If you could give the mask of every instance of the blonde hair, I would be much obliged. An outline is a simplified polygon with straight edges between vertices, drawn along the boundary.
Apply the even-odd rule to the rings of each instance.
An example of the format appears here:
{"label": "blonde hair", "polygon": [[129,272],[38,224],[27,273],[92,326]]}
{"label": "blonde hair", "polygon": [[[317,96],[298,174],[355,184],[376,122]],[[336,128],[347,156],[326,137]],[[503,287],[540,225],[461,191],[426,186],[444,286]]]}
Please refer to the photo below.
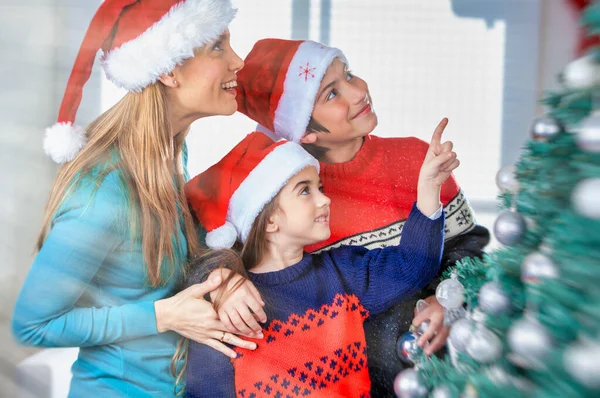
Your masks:
{"label": "blonde hair", "polygon": [[[172,276],[177,264],[180,245],[179,230],[182,229],[187,241],[188,254],[192,256],[200,252],[200,247],[184,191],[184,179],[179,171],[182,166],[181,153],[188,130],[173,136],[168,118],[164,88],[159,81],[138,93],[129,92],[115,105],[100,116],[86,128],[88,142],[74,160],[63,165],[56,176],[46,207],[42,228],[36,246],[40,250],[51,227],[52,219],[62,202],[76,189],[79,182],[100,165],[100,172],[94,176],[96,186],[100,185],[105,176],[113,170],[119,170],[129,197],[129,221],[132,241],[137,240],[141,241],[148,281],[155,287],[165,283]],[[168,262],[168,271],[162,264]]]}

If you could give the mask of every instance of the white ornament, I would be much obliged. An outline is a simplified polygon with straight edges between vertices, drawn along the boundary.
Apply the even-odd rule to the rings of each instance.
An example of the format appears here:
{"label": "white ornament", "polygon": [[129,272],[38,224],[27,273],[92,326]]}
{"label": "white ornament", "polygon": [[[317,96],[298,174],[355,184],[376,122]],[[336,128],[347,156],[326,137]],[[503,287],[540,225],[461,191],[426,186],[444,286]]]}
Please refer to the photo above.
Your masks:
{"label": "white ornament", "polygon": [[460,307],[464,302],[464,298],[465,290],[463,285],[457,280],[458,276],[456,274],[452,274],[451,278],[445,280],[440,283],[436,289],[436,298],[441,305],[447,309],[452,309]]}
{"label": "white ornament", "polygon": [[478,294],[479,298],[479,306],[483,312],[489,315],[496,316],[508,312],[511,308],[510,298],[504,291],[498,281],[491,281],[484,284],[480,289]]}
{"label": "white ornament", "polygon": [[503,167],[497,172],[496,177],[496,183],[498,187],[502,192],[511,193],[515,193],[519,191],[520,186],[518,181],[516,177],[516,167],[513,165],[508,165]]}
{"label": "white ornament", "polygon": [[511,350],[509,358],[513,363],[524,368],[531,369],[539,369],[544,366],[544,362],[551,349],[554,344],[554,340],[552,336],[542,324],[530,314],[526,314],[524,317],[514,322],[507,334],[507,340]]}
{"label": "white ornament", "polygon": [[592,153],[600,153],[600,110],[597,110],[581,122],[579,126],[575,130],[577,134],[576,137],[577,146],[584,151]]}
{"label": "white ornament", "polygon": [[571,201],[575,210],[580,214],[588,218],[595,219],[600,219],[600,178],[591,178],[580,181],[575,187],[572,192]]}
{"label": "white ornament", "polygon": [[565,66],[560,74],[559,79],[567,88],[574,89],[582,89],[591,87],[596,85],[600,85],[600,65],[596,59],[591,53],[571,62]]}
{"label": "white ornament", "polygon": [[522,240],[527,230],[526,222],[523,216],[515,211],[504,210],[497,218],[494,224],[494,234],[499,242],[507,246],[513,246],[519,244]]}
{"label": "white ornament", "polygon": [[419,374],[417,370],[410,368],[412,369],[405,369],[397,375],[394,381],[394,390],[398,398],[424,398],[428,395],[428,390],[421,375]]}
{"label": "white ornament", "polygon": [[563,129],[560,123],[555,119],[549,116],[542,116],[534,119],[531,126],[531,135],[534,140],[539,141],[545,141],[547,142],[553,140],[557,136],[558,136]]}
{"label": "white ornament", "polygon": [[452,345],[458,352],[465,353],[466,351],[467,344],[470,338],[474,328],[473,322],[467,318],[463,318],[453,323],[450,329],[449,335],[449,339]]}
{"label": "white ornament", "polygon": [[559,276],[559,268],[547,255],[540,252],[534,252],[525,257],[522,264],[521,275],[522,281],[534,285],[538,284],[543,281],[557,279]]}
{"label": "white ornament", "polygon": [[583,385],[591,389],[600,390],[600,342],[582,338],[578,341],[570,346],[565,351],[563,361],[565,370],[576,380]]}
{"label": "white ornament", "polygon": [[479,324],[473,332],[467,344],[466,351],[469,356],[476,361],[483,364],[495,361],[502,355],[502,343],[499,337],[494,333],[488,329],[483,324]]}

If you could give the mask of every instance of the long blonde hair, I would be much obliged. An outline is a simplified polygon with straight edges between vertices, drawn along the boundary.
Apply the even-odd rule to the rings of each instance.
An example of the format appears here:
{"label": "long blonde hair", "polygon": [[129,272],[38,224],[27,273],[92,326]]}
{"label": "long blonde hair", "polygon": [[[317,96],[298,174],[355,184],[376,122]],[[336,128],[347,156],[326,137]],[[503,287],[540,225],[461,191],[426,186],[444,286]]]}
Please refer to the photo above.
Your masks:
{"label": "long blonde hair", "polygon": [[[51,227],[53,216],[65,199],[76,189],[78,182],[95,168],[104,165],[95,179],[96,186],[100,185],[104,177],[113,170],[119,170],[126,186],[129,198],[129,221],[132,240],[141,240],[143,256],[146,263],[148,280],[152,286],[157,287],[168,280],[177,266],[180,247],[179,230],[183,229],[190,257],[201,252],[194,224],[184,193],[184,179],[180,172],[182,160],[181,153],[188,130],[173,136],[168,118],[164,87],[158,82],[137,93],[129,92],[115,105],[100,116],[86,128],[88,142],[74,160],[61,166],[54,182],[46,208],[41,231],[37,243],[37,251],[41,248]],[[170,269],[164,269],[165,259]]]}

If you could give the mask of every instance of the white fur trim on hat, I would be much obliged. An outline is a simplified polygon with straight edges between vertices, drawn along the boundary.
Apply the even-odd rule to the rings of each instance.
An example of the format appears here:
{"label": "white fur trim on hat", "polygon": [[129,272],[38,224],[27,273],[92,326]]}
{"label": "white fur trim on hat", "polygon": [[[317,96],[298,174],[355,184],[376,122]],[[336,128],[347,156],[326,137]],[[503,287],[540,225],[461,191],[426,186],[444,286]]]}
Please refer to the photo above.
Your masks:
{"label": "white fur trim on hat", "polygon": [[207,233],[206,238],[206,243],[209,248],[214,249],[220,249],[231,248],[235,244],[237,236],[237,232],[235,226],[229,222],[226,221],[225,224]]}
{"label": "white fur trim on hat", "polygon": [[54,162],[61,164],[73,160],[86,143],[87,139],[85,129],[79,126],[74,126],[71,122],[65,123],[57,123],[45,130],[45,135],[43,144],[45,153],[51,157]]}
{"label": "white fur trim on hat", "polygon": [[254,168],[236,190],[230,200],[226,219],[236,226],[238,233],[238,238],[245,243],[253,223],[264,207],[273,199],[292,177],[308,166],[314,166],[319,172],[319,162],[307,152],[298,144],[291,142],[287,142],[276,147]]}
{"label": "white fur trim on hat", "polygon": [[283,92],[274,115],[274,131],[289,141],[299,142],[305,134],[313,109],[319,87],[328,68],[335,58],[339,58],[347,65],[347,61],[341,50],[325,46],[319,43],[311,41],[304,41],[298,48],[290,64],[285,77]]}
{"label": "white fur trim on hat", "polygon": [[135,39],[125,43],[120,47],[104,54],[101,61],[108,79],[117,85],[130,91],[140,92],[144,87],[157,81],[161,75],[170,73],[179,63],[194,56],[194,50],[218,38],[225,30],[236,14],[236,10],[232,8],[230,0],[187,0],[179,3],[174,6],[156,23]]}

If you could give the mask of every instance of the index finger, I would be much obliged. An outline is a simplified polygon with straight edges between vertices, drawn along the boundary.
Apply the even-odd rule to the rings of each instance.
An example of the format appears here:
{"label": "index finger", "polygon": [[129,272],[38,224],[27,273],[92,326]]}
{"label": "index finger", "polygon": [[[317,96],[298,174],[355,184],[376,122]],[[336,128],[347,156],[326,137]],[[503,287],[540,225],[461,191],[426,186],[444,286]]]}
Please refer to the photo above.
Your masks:
{"label": "index finger", "polygon": [[444,131],[448,123],[448,118],[443,118],[439,123],[435,130],[434,131],[431,141],[430,145],[441,145],[441,138]]}

